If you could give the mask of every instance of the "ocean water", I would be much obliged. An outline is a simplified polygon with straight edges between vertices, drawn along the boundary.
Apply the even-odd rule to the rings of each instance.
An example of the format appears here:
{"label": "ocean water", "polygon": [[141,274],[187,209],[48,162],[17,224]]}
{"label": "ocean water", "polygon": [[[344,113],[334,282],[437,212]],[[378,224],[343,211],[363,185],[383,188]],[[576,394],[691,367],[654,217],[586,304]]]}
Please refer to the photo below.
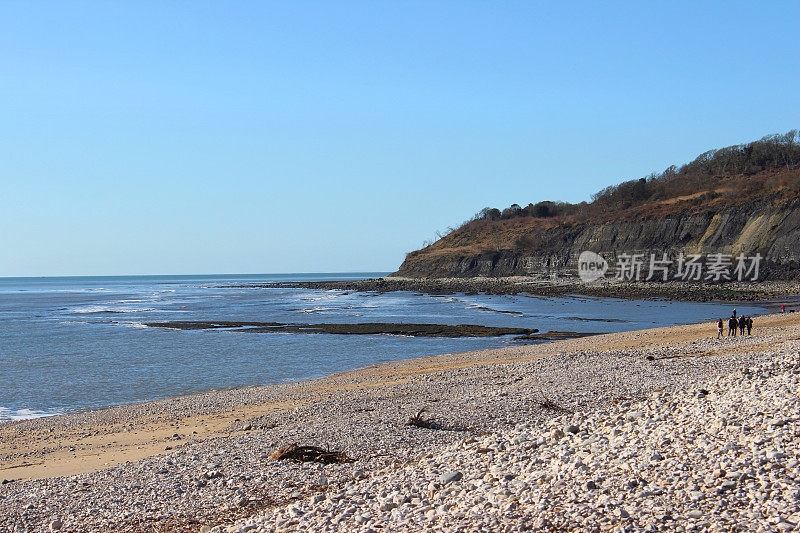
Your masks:
{"label": "ocean water", "polygon": [[[386,335],[346,335],[242,332],[218,330],[202,331],[179,331],[145,327],[144,322],[178,320],[227,320],[293,322],[404,322],[526,327],[547,331],[613,332],[693,322],[730,315],[731,304],[560,297],[465,295],[434,296],[403,292],[381,294],[369,292],[241,287],[250,283],[296,280],[351,279],[379,276],[383,273],[228,276],[171,276],[0,278],[0,422],[56,414],[217,389],[302,380],[373,364],[430,355],[515,345],[521,342],[509,337],[474,339],[417,338]],[[741,314],[756,314],[764,310],[754,306],[736,305]]]}

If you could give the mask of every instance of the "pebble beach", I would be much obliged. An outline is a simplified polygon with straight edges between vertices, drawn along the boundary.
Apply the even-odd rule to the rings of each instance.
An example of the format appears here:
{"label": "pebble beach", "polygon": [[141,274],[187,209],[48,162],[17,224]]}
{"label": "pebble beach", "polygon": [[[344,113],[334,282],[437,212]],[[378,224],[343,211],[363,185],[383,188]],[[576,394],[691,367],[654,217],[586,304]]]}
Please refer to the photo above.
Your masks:
{"label": "pebble beach", "polygon": [[[800,521],[800,403],[795,397],[800,378],[800,317],[795,314],[758,316],[752,336],[716,338],[716,325],[709,323],[604,335],[533,345],[415,359],[356,370],[313,381],[206,393],[70,415],[0,424],[0,531],[748,531],[792,531]],[[293,442],[342,452],[351,460],[333,465],[271,460],[274,451]],[[407,423],[422,411],[424,427]]]}

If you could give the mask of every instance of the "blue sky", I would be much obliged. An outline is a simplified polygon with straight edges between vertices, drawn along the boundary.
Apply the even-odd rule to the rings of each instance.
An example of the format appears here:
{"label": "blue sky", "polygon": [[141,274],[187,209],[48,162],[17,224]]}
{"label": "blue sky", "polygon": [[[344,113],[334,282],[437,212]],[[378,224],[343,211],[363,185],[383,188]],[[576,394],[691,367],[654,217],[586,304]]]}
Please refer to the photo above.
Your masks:
{"label": "blue sky", "polygon": [[459,224],[481,208],[551,199],[582,201],[604,186],[686,162],[707,149],[740,143],[800,126],[799,2],[299,2],[135,2],[0,2],[0,275],[70,275],[394,270],[408,252],[446,227]]}

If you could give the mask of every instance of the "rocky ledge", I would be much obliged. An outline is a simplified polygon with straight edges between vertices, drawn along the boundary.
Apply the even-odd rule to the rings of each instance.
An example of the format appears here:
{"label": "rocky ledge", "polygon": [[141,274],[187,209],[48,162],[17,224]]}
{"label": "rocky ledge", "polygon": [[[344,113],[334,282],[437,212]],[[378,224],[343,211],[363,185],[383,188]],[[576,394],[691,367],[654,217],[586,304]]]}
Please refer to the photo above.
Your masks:
{"label": "rocky ledge", "polygon": [[584,283],[574,278],[550,279],[517,276],[501,278],[482,277],[462,278],[412,278],[390,277],[355,280],[345,280],[261,283],[244,285],[224,285],[220,287],[277,288],[301,288],[305,289],[381,292],[403,291],[435,295],[458,294],[520,294],[525,293],[543,296],[563,296],[577,294],[600,297],[637,298],[643,299],[664,298],[687,301],[768,301],[778,305],[783,302],[796,304],[800,296],[800,283],[793,281],[738,282],[708,283],[670,281],[666,282],[602,281]]}
{"label": "rocky ledge", "polygon": [[[268,333],[273,332],[347,334],[371,335],[384,334],[420,337],[482,337],[512,335],[517,335],[525,339],[536,340],[538,329],[505,327],[495,327],[479,325],[416,324],[410,323],[318,323],[314,324],[300,323],[256,322],[238,321],[171,321],[146,323],[145,326],[182,330],[219,329],[228,329],[245,332]],[[541,336],[540,340],[550,340],[583,336],[584,334],[565,332],[553,332],[553,337]]]}

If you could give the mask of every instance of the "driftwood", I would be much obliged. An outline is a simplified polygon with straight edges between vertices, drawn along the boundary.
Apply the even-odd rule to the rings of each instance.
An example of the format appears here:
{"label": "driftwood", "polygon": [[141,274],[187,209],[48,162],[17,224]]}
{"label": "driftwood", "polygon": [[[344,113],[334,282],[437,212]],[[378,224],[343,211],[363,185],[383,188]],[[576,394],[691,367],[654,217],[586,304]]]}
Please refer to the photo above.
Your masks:
{"label": "driftwood", "polygon": [[296,443],[277,450],[270,455],[269,460],[291,460],[297,462],[312,462],[326,464],[353,462],[355,460],[348,457],[344,452],[338,451],[328,450],[315,446],[307,445],[301,446]]}
{"label": "driftwood", "polygon": [[538,403],[539,407],[543,409],[550,410],[567,413],[573,413],[570,409],[566,408],[552,400],[546,396],[542,393],[540,393],[542,398]]}
{"label": "driftwood", "polygon": [[429,429],[438,429],[439,425],[436,423],[434,418],[423,418],[423,414],[428,410],[426,408],[422,408],[417,414],[409,418],[407,425],[412,426]]}

